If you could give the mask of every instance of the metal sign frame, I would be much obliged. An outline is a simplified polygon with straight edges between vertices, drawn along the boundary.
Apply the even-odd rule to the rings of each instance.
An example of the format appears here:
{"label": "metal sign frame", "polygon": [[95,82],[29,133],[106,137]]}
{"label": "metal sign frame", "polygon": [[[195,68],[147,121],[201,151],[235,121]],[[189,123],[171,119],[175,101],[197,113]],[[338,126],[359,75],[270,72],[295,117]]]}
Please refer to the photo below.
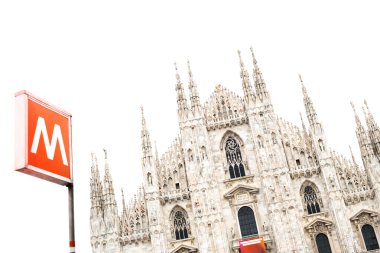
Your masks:
{"label": "metal sign frame", "polygon": [[[33,95],[27,91],[23,90],[15,94],[16,101],[15,106],[16,113],[15,120],[15,170],[21,172],[49,181],[61,185],[68,185],[73,183],[72,152],[71,114],[70,114],[63,110]],[[57,115],[66,119],[67,120],[68,138],[68,149],[66,154],[69,160],[69,178],[49,171],[48,168],[41,168],[30,164],[29,157],[30,152],[29,147],[30,146],[28,133],[29,127],[29,119],[28,110],[30,102],[34,103]]]}

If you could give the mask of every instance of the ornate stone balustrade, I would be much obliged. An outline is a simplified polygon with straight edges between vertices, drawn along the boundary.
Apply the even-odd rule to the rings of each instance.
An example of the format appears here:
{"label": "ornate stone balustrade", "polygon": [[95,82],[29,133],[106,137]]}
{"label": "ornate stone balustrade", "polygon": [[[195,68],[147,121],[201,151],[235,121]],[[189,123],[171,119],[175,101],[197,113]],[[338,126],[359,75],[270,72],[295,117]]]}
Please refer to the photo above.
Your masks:
{"label": "ornate stone balustrade", "polygon": [[190,193],[188,189],[177,189],[169,191],[164,191],[160,193],[160,199],[163,204],[167,203],[179,201],[185,199],[190,199]]}
{"label": "ornate stone balustrade", "polygon": [[368,189],[359,189],[355,191],[350,192],[346,191],[343,192],[343,197],[346,204],[346,205],[350,205],[355,204],[361,201],[368,199],[373,199],[375,195],[375,193],[373,189],[372,189],[366,188]]}
{"label": "ornate stone balustrade", "polygon": [[121,237],[121,241],[122,245],[124,245],[134,243],[140,241],[150,241],[150,234],[148,229],[141,229],[137,231],[136,231],[130,235],[128,235]]}
{"label": "ornate stone balustrade", "polygon": [[304,166],[298,165],[300,166],[292,167],[290,169],[290,175],[292,179],[303,177],[309,178],[310,177],[313,175],[316,175],[320,173],[320,167],[318,166]]}

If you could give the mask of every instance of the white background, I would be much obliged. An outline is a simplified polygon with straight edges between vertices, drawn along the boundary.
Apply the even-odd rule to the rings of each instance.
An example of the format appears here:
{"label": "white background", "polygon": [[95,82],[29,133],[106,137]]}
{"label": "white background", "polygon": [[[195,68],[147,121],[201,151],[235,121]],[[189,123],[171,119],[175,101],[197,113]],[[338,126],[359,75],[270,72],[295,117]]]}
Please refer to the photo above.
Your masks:
{"label": "white background", "polygon": [[252,63],[249,48],[253,46],[276,111],[281,116],[300,126],[299,112],[304,113],[301,90],[297,74],[301,73],[309,93],[313,100],[320,120],[324,125],[330,146],[345,155],[349,155],[348,145],[352,145],[358,161],[360,158],[356,139],[354,120],[349,101],[353,101],[362,116],[361,106],[365,97],[375,117],[380,122],[379,84],[380,44],[379,31],[380,17],[376,1],[318,1],[312,4],[305,1],[265,1],[265,4],[254,1],[184,1],[106,1],[2,0],[0,6],[0,252],[20,252],[59,253],[68,252],[67,188],[14,171],[14,92],[25,89],[73,114],[73,141],[75,176],[76,243],[78,252],[90,252],[89,207],[90,152],[96,152],[103,173],[104,160],[102,148],[108,148],[110,166],[120,207],[120,188],[124,187],[127,198],[131,198],[141,182],[140,105],[144,105],[146,118],[152,141],[156,140],[160,155],[179,133],[176,113],[175,76],[173,62],[177,61],[182,80],[187,89],[186,59],[190,60],[202,102],[209,97],[216,84],[221,84],[242,95],[237,49],[241,49],[243,58],[248,69],[252,74]]}

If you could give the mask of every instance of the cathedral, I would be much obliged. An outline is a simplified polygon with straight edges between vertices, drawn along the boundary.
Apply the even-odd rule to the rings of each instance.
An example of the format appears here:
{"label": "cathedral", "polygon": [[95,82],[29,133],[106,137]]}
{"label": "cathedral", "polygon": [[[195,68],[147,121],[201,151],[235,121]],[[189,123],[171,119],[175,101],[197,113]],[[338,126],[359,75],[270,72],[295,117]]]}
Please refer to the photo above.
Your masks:
{"label": "cathedral", "polygon": [[[366,102],[363,110],[365,121],[361,120],[352,103],[353,113],[356,123],[356,134],[361,153],[361,161],[356,160],[354,156],[344,157],[330,147],[324,133],[325,125],[319,121],[314,105],[300,76],[307,121],[302,120],[302,126],[298,127],[276,115],[263,76],[251,48],[253,68],[251,77],[239,53],[242,97],[218,84],[205,103],[201,104],[196,84],[188,62],[188,97],[176,67],[176,94],[179,129],[179,134],[162,155],[153,150],[148,124],[142,111],[141,148],[141,167],[143,175],[143,187],[137,191],[134,199],[127,204],[123,201],[119,213],[106,153],[104,175],[101,180],[96,156],[92,158],[90,189],[91,208],[90,213],[91,245],[93,253],[218,253],[259,252],[282,253],[338,253],[379,252],[380,230],[380,130]],[[242,242],[257,237],[263,242],[263,251],[244,251]]]}

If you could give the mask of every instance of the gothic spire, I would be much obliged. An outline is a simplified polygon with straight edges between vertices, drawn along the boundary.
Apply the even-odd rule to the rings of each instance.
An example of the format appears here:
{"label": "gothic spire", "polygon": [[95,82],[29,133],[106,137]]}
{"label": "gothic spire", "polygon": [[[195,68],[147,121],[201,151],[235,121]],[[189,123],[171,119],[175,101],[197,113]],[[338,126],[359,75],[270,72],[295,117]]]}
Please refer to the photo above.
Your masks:
{"label": "gothic spire", "polygon": [[152,149],[149,132],[147,129],[146,122],[144,115],[144,113],[143,106],[141,106],[142,128],[141,133],[142,148],[143,156],[143,158],[153,157],[152,156]]}
{"label": "gothic spire", "polygon": [[187,62],[188,67],[189,81],[189,87],[190,95],[191,107],[194,114],[195,115],[200,115],[202,110],[201,111],[201,106],[200,102],[199,95],[197,88],[197,86],[194,82],[189,60]]}
{"label": "gothic spire", "polygon": [[237,50],[238,53],[240,65],[240,76],[242,80],[242,86],[244,94],[244,99],[247,104],[254,104],[255,100],[255,95],[252,88],[249,78],[248,71],[246,70],[242,59],[240,50]]}
{"label": "gothic spire", "polygon": [[105,179],[104,180],[106,180],[106,179],[112,181],[110,172],[109,171],[109,166],[107,154],[107,150],[104,148],[103,150],[105,158],[105,177],[104,175]]}
{"label": "gothic spire", "polygon": [[349,146],[351,157],[355,167],[358,167],[358,165],[354,156],[351,146],[349,144]]}
{"label": "gothic spire", "polygon": [[303,113],[299,112],[300,117],[302,126],[304,132],[307,133],[307,132],[304,122],[302,115],[302,114]]}
{"label": "gothic spire", "polygon": [[267,92],[265,81],[264,81],[262,73],[257,63],[252,46],[250,49],[252,54],[253,64],[254,68],[253,69],[253,77],[255,85],[256,93],[260,100],[264,100],[266,98],[270,99],[269,95],[268,90]]}
{"label": "gothic spire", "polygon": [[105,171],[103,183],[104,183],[103,195],[104,201],[104,205],[105,207],[110,206],[115,207],[116,205],[115,195],[114,192],[113,183],[110,171],[109,170],[109,166],[107,154],[107,151],[104,147],[103,152],[104,150],[105,160]]}
{"label": "gothic spire", "polygon": [[300,74],[299,73],[299,78],[301,83],[303,94],[303,95],[304,104],[306,112],[310,127],[314,130],[316,130],[318,126],[320,127],[321,125],[318,120],[317,115],[317,114],[313,105],[313,103],[307,92],[306,88],[304,85],[303,80]]}
{"label": "gothic spire", "polygon": [[364,100],[365,108],[363,108],[363,109],[365,116],[368,129],[374,131],[378,130],[379,128],[373,116],[373,115],[370,110],[368,104],[366,100]]}
{"label": "gothic spire", "polygon": [[124,216],[126,213],[125,196],[124,198],[124,195],[123,188],[121,188],[122,198],[122,204],[123,212],[122,210]]}
{"label": "gothic spire", "polygon": [[363,160],[367,162],[368,161],[370,160],[373,155],[373,151],[370,139],[369,138],[368,134],[361,122],[356,111],[354,104],[350,102],[354,113],[356,124],[356,134],[359,145]]}
{"label": "gothic spire", "polygon": [[91,172],[90,186],[91,188],[91,207],[97,209],[98,212],[101,209],[102,203],[102,194],[103,196],[102,187],[98,167],[96,156],[92,153],[91,156],[92,161]]}
{"label": "gothic spire", "polygon": [[369,108],[366,100],[364,100],[364,105],[365,103],[366,111],[363,107],[363,109],[365,116],[368,130],[368,134],[371,142],[374,149],[374,152],[379,159],[380,159],[380,129],[377,124]]}
{"label": "gothic spire", "polygon": [[364,131],[364,128],[362,124],[360,119],[359,118],[354,105],[352,101],[350,103],[353,110],[356,124],[358,130],[359,129],[363,129]]}
{"label": "gothic spire", "polygon": [[155,141],[154,140],[155,148],[155,155],[156,161],[159,161],[159,158],[157,146],[157,142]]}
{"label": "gothic spire", "polygon": [[188,118],[188,107],[187,100],[185,95],[184,90],[178,71],[177,64],[175,63],[174,62],[176,74],[176,87],[177,99],[178,111],[178,115],[180,119],[184,119]]}
{"label": "gothic spire", "polygon": [[99,171],[98,168],[97,159],[94,153],[91,153],[92,166],[91,167],[91,179],[100,181]]}

